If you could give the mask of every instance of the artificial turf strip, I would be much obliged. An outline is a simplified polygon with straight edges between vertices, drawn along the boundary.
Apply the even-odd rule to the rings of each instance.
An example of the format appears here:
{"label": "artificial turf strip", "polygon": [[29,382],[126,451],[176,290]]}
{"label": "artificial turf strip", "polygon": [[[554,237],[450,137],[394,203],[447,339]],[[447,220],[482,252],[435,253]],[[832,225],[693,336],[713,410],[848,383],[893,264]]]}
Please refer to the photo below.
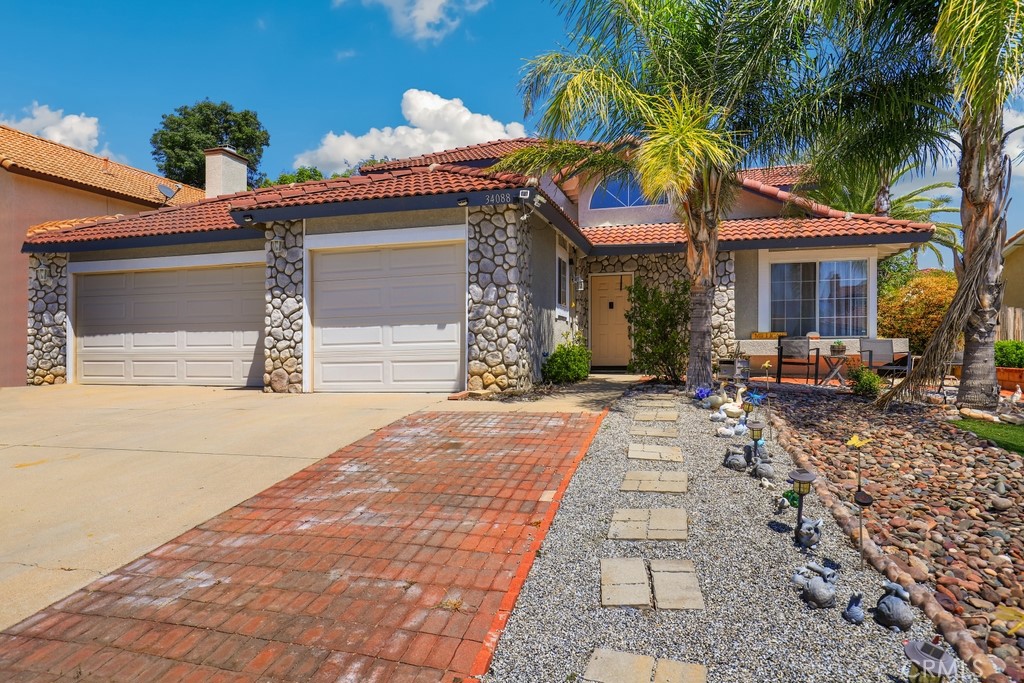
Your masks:
{"label": "artificial turf strip", "polygon": [[1024,455],[1024,425],[1014,425],[1003,423],[994,423],[982,420],[970,419],[965,418],[956,423],[959,428],[972,432],[980,437],[993,441],[1000,447]]}

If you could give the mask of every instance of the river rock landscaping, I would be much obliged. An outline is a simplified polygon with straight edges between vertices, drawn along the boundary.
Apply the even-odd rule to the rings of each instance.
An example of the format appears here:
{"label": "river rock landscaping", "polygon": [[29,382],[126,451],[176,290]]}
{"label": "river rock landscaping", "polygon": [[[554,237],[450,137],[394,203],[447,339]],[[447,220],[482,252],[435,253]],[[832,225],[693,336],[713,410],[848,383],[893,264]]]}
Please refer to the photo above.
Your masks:
{"label": "river rock landscaping", "polygon": [[[497,647],[486,683],[583,681],[596,652],[615,651],[706,668],[710,683],[779,681],[829,683],[905,681],[910,667],[902,651],[905,639],[930,640],[936,629],[920,609],[913,608],[914,624],[908,632],[892,632],[874,622],[871,610],[884,594],[884,577],[869,565],[862,569],[858,552],[813,492],[805,498],[804,515],[823,521],[821,544],[805,554],[792,540],[797,511],[779,504],[793,460],[771,437],[767,445],[775,481],[764,481],[722,466],[727,448],[749,444],[748,437],[722,438],[715,436],[720,424],[709,420],[709,413],[680,394],[669,396],[679,414],[673,422],[635,422],[636,413],[649,410],[643,388],[626,394],[610,411],[568,488]],[[703,600],[703,609],[602,607],[602,559],[691,560]],[[609,532],[617,511],[684,508],[687,522],[686,540],[627,540]],[[837,573],[834,606],[816,609],[803,602],[794,585],[794,574],[810,563]],[[620,491],[626,471],[687,472],[688,485],[685,493]],[[683,460],[627,458],[630,445],[680,446]],[[859,627],[846,622],[841,614],[854,592],[864,593],[865,622]],[[673,433],[672,437],[641,436],[630,432],[654,423]],[[979,680],[960,659],[951,681],[962,683]],[[646,390],[664,395],[666,388],[650,387]],[[658,605],[657,585],[653,605]]]}
{"label": "river rock landscaping", "polygon": [[899,568],[933,592],[938,603],[954,617],[947,628],[960,627],[987,656],[997,674],[990,679],[1024,681],[1024,630],[1010,634],[1017,622],[1006,611],[1024,608],[1024,459],[957,427],[945,409],[906,405],[883,413],[856,396],[789,391],[781,392],[774,405],[786,423],[786,445],[798,457],[804,457],[826,478],[826,485],[841,506],[854,510],[852,500],[857,484],[858,452],[845,444],[853,433],[872,440],[861,452],[863,487],[876,501],[864,514],[866,533]]}

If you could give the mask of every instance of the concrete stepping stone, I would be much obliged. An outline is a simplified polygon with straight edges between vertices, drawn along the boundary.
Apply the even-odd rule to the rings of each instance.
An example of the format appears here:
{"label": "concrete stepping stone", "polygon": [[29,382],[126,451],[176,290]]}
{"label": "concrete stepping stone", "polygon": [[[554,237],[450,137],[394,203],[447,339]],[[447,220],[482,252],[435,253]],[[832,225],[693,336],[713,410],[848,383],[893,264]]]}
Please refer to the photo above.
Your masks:
{"label": "concrete stepping stone", "polygon": [[601,604],[606,607],[612,606],[651,607],[651,591],[646,563],[642,558],[613,558],[611,559],[601,559]]}
{"label": "concrete stepping stone", "polygon": [[688,476],[686,472],[661,471],[627,471],[619,491],[630,491],[668,493],[686,493],[688,486]]}
{"label": "concrete stepping stone", "polygon": [[644,393],[639,396],[637,400],[662,400],[675,401],[680,399],[681,395],[666,393]]}
{"label": "concrete stepping stone", "polygon": [[683,462],[683,457],[681,448],[677,446],[654,445],[648,444],[629,444],[627,454],[627,458],[632,459],[649,460],[663,462]]}
{"label": "concrete stepping stone", "polygon": [[674,540],[681,541],[687,539],[687,512],[680,508],[658,508],[656,509],[616,509],[613,514],[608,535],[609,540]]}
{"label": "concrete stepping stone", "polygon": [[589,661],[583,677],[587,683],[652,683],[652,675],[654,683],[706,683],[707,672],[705,667],[695,664],[690,664],[667,659],[661,659],[603,648],[599,648],[594,651]]}
{"label": "concrete stepping stone", "polygon": [[667,410],[638,411],[634,417],[634,421],[639,422],[653,422],[657,421],[674,422],[678,421],[678,412]]}
{"label": "concrete stepping stone", "polygon": [[630,436],[644,436],[653,437],[678,438],[679,434],[677,428],[665,426],[644,426],[638,425],[631,428],[629,432]]}
{"label": "concrete stepping stone", "polygon": [[704,609],[705,605],[699,586],[693,562],[689,560],[651,560],[650,569],[656,609],[687,609],[691,610]]}
{"label": "concrete stepping stone", "polygon": [[667,400],[657,400],[641,399],[637,401],[637,407],[643,409],[669,409],[676,408],[677,406],[676,402]]}

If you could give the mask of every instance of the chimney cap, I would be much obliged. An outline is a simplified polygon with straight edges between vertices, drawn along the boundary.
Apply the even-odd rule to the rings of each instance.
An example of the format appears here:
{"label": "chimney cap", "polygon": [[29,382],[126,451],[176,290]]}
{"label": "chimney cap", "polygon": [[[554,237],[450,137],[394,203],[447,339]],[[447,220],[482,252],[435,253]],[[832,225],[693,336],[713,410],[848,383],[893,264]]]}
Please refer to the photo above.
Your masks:
{"label": "chimney cap", "polygon": [[232,156],[242,161],[247,165],[249,164],[249,160],[244,156],[239,153],[232,146],[218,146],[204,150],[204,155],[209,156],[216,154],[224,154]]}

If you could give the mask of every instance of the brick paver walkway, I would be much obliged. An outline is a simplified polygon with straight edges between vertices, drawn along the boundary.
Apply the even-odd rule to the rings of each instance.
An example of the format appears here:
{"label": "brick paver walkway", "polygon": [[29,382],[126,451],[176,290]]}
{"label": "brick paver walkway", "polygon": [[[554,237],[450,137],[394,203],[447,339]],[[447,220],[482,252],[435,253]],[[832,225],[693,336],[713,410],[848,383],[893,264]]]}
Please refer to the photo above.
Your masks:
{"label": "brick paver walkway", "polygon": [[496,641],[570,477],[600,423],[601,415],[420,413],[397,422],[311,466],[0,634],[0,681],[20,681],[262,681],[453,682],[484,673]]}

